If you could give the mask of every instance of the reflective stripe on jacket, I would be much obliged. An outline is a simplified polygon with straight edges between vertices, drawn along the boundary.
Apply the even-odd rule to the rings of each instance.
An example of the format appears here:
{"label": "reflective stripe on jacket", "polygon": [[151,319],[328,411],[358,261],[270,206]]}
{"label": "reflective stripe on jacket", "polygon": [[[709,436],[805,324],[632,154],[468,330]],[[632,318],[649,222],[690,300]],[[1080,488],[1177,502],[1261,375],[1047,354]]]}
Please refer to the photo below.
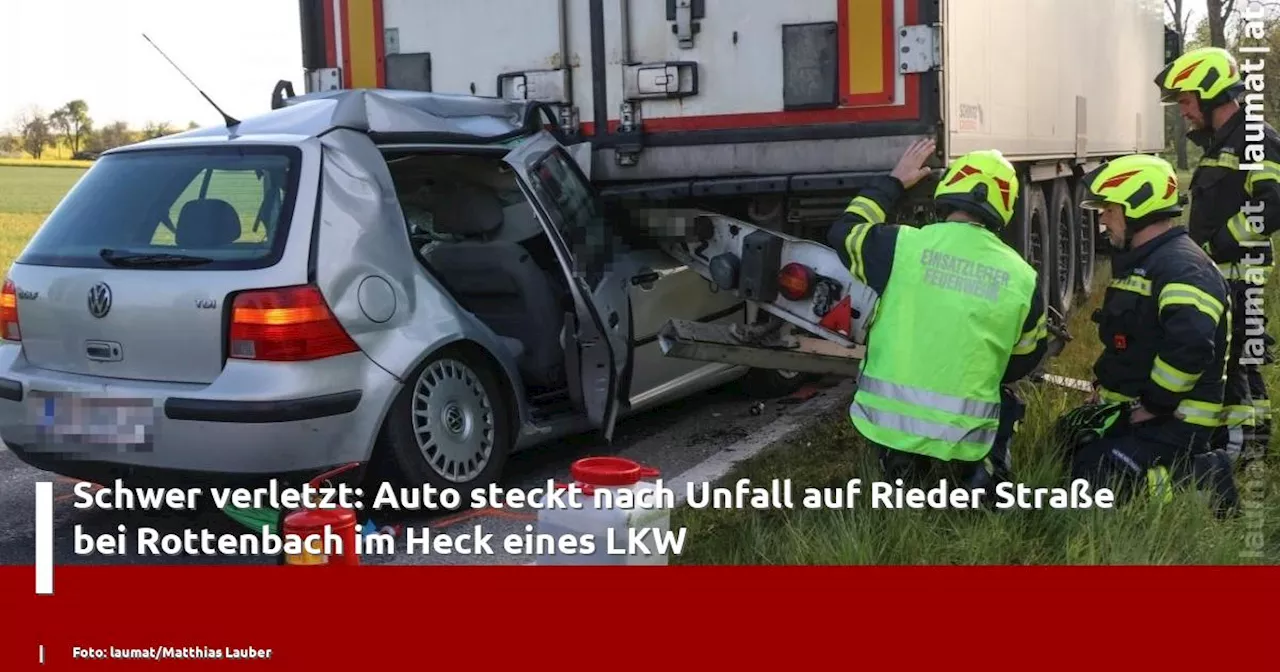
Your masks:
{"label": "reflective stripe on jacket", "polygon": [[1047,324],[1034,269],[996,235],[973,223],[945,222],[917,228],[882,223],[901,193],[901,184],[889,177],[861,192],[831,231],[827,240],[848,263],[852,274],[878,291],[881,297],[868,333],[867,354],[849,415],[862,436],[885,447],[946,460],[978,461],[986,457],[995,440],[999,424],[1001,383],[1030,374],[1047,348]]}
{"label": "reflective stripe on jacket", "polygon": [[1222,425],[1225,366],[1229,355],[1231,315],[1228,285],[1204,251],[1191,240],[1186,230],[1177,226],[1135,249],[1116,254],[1112,264],[1115,278],[1107,288],[1102,307],[1093,314],[1104,349],[1093,369],[1104,401],[1138,400],[1155,414],[1181,413],[1189,424],[1211,427]]}
{"label": "reflective stripe on jacket", "polygon": [[1280,227],[1280,134],[1260,119],[1251,118],[1252,107],[1246,103],[1222,128],[1215,131],[1200,130],[1189,133],[1187,137],[1204,149],[1204,154],[1193,175],[1190,186],[1191,205],[1188,226],[1192,239],[1206,251],[1228,279],[1245,280],[1248,273],[1257,273],[1264,281],[1274,262],[1271,237]]}

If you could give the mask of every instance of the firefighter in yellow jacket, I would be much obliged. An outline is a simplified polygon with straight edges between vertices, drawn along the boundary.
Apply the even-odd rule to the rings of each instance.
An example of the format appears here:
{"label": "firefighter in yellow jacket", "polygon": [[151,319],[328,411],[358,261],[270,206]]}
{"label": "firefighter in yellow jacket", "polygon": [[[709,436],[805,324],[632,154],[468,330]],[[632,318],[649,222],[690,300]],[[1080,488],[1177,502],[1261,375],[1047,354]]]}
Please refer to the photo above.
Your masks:
{"label": "firefighter in yellow jacket", "polygon": [[934,152],[935,142],[926,139],[910,147],[894,171],[863,189],[829,231],[828,240],[856,278],[877,291],[880,297],[868,334],[867,353],[850,410],[851,420],[862,436],[879,448],[886,478],[917,479],[939,462],[962,466],[958,478],[967,487],[993,488],[995,482],[1009,478],[1009,443],[1022,406],[1007,385],[1031,373],[1047,350],[1047,324],[1036,272],[999,235],[1012,219],[1020,188],[1014,167],[996,151],[977,151],[958,158],[938,184],[933,199],[943,221],[920,228],[885,224],[886,216],[906,191],[930,173],[923,165]]}

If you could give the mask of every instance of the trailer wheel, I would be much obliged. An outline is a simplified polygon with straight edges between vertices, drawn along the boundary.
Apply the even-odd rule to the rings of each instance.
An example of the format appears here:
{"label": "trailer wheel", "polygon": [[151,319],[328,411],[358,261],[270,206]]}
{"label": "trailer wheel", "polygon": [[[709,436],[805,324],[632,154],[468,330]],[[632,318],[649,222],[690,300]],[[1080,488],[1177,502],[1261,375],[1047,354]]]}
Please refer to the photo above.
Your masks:
{"label": "trailer wheel", "polygon": [[1081,295],[1085,298],[1092,296],[1097,252],[1098,221],[1095,213],[1079,206],[1085,195],[1085,185],[1082,181],[1077,180],[1073,190],[1074,194],[1072,201],[1075,206],[1075,225],[1078,231],[1077,242],[1077,265],[1076,282]]}
{"label": "trailer wheel", "polygon": [[1075,292],[1078,268],[1079,232],[1077,224],[1076,209],[1072,201],[1072,190],[1066,179],[1058,178],[1052,182],[1049,212],[1048,258],[1051,262],[1050,287],[1050,297],[1055,308],[1064,316],[1070,312]]}
{"label": "trailer wheel", "polygon": [[1048,208],[1043,190],[1041,185],[1027,182],[1027,187],[1019,198],[1019,203],[1006,240],[1037,272],[1040,279],[1040,287],[1041,299],[1044,305],[1050,305],[1049,277],[1045,270],[1045,262],[1048,257],[1046,244],[1049,239],[1048,216]]}

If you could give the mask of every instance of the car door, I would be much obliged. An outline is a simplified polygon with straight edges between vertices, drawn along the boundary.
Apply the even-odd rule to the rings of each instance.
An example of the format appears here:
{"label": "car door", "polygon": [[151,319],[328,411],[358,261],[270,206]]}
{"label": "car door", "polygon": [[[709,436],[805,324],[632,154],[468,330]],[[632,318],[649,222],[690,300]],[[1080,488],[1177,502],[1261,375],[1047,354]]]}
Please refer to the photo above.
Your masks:
{"label": "car door", "polygon": [[628,378],[632,332],[628,296],[633,271],[618,262],[623,260],[595,192],[571,155],[545,130],[518,144],[504,159],[519,176],[519,181],[536,208],[569,283],[576,310],[569,321],[565,346],[570,387],[574,401],[593,424],[610,441]]}
{"label": "car door", "polygon": [[633,251],[632,255],[641,265],[631,289],[631,299],[635,349],[632,382],[628,397],[633,407],[643,408],[661,400],[679,396],[689,388],[702,386],[703,379],[728,367],[724,365],[664,356],[659,341],[659,332],[672,319],[729,325],[744,322],[746,305],[733,291],[713,291],[711,282],[703,278],[698,272],[659,249]]}

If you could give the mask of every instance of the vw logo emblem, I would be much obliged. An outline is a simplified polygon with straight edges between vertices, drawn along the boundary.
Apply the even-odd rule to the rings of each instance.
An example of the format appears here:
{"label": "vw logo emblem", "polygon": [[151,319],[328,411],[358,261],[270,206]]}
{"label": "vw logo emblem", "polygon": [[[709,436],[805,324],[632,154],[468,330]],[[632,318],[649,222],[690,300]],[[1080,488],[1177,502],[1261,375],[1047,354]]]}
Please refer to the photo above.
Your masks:
{"label": "vw logo emblem", "polygon": [[109,312],[112,305],[112,297],[110,288],[107,284],[100,282],[90,288],[88,295],[87,304],[90,314],[96,318],[104,318]]}
{"label": "vw logo emblem", "polygon": [[455,435],[463,433],[466,425],[466,419],[462,411],[455,404],[450,404],[445,410],[443,414],[443,420],[446,430]]}

